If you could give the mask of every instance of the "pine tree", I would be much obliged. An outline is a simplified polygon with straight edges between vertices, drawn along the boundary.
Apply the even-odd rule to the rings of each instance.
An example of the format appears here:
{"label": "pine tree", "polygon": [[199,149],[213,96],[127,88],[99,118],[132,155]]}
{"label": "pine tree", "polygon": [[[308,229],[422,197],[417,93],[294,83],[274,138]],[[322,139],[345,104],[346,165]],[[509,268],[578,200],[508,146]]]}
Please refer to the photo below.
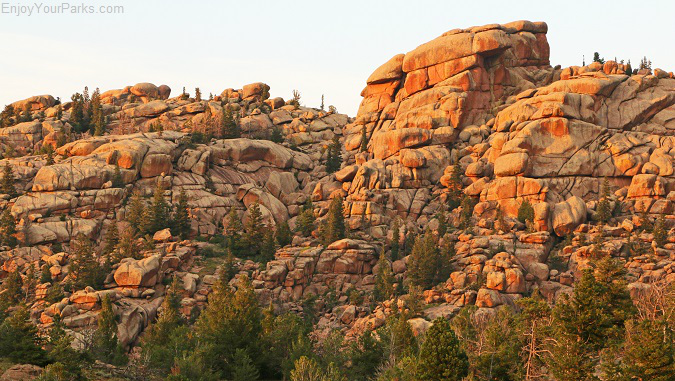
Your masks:
{"label": "pine tree", "polygon": [[261,263],[265,264],[270,261],[274,259],[274,257],[276,250],[276,243],[273,231],[268,229],[264,232],[263,236],[264,236],[260,250],[257,260]]}
{"label": "pine tree", "polygon": [[315,228],[315,221],[314,208],[312,202],[309,197],[306,202],[303,206],[300,213],[297,218],[296,225],[296,229],[302,236],[306,237],[310,236],[312,232]]}
{"label": "pine tree", "polygon": [[3,174],[0,180],[0,192],[8,195],[13,198],[19,195],[15,187],[15,183],[16,181],[14,177],[13,170],[11,166],[8,161],[6,161],[3,170]]}
{"label": "pine tree", "polygon": [[322,224],[322,237],[324,245],[328,245],[338,240],[345,238],[345,228],[344,213],[343,200],[341,196],[337,196],[332,199],[326,217]]}
{"label": "pine tree", "polygon": [[115,167],[111,182],[112,182],[112,187],[117,188],[123,188],[125,185],[124,181],[119,165],[115,165]]}
{"label": "pine tree", "polygon": [[291,371],[290,378],[291,381],[324,381],[323,371],[317,363],[313,360],[305,356],[301,356],[294,364],[294,369]]}
{"label": "pine tree", "polygon": [[519,208],[517,217],[520,222],[525,224],[534,222],[534,209],[533,207],[527,198],[524,198]]}
{"label": "pine tree", "polygon": [[375,278],[375,284],[373,292],[373,295],[376,301],[381,302],[392,298],[394,294],[394,276],[391,268],[391,264],[386,254],[384,247],[383,246],[378,262],[378,267]]}
{"label": "pine tree", "polygon": [[98,327],[94,334],[93,341],[93,353],[96,358],[104,362],[116,365],[121,365],[127,362],[123,349],[119,343],[117,335],[117,322],[115,314],[113,310],[112,303],[108,295],[105,295],[101,302],[101,311],[98,318]]}
{"label": "pine tree", "polygon": [[140,192],[136,191],[132,195],[126,217],[126,219],[129,224],[131,229],[135,231],[141,231],[141,228],[144,223],[143,219],[145,212],[145,205]]}
{"label": "pine tree", "polygon": [[190,232],[190,219],[188,209],[188,198],[186,194],[184,189],[181,189],[177,203],[171,219],[172,223],[172,234],[176,236],[180,236],[182,238],[186,238]]}
{"label": "pine tree", "polygon": [[610,192],[609,182],[607,178],[605,178],[602,185],[601,192],[601,196],[598,202],[597,206],[597,210],[598,220],[603,223],[607,223],[611,217],[611,211],[609,198]]}
{"label": "pine tree", "polygon": [[69,256],[70,260],[70,272],[69,274],[73,281],[73,286],[77,289],[82,289],[88,286],[95,288],[101,288],[105,279],[105,274],[101,265],[97,259],[94,250],[93,244],[88,237],[81,233],[71,243],[71,252]]}
{"label": "pine tree", "polygon": [[38,329],[30,320],[30,311],[25,307],[21,307],[13,312],[0,326],[0,356],[5,357],[14,363],[31,364],[42,366],[46,365],[49,359],[46,353],[42,347],[42,341],[38,333]]}
{"label": "pine tree", "polygon": [[119,232],[116,221],[112,221],[109,225],[104,238],[104,245],[102,253],[104,255],[109,255],[113,253],[117,247],[120,241],[119,236]]}
{"label": "pine tree", "polygon": [[419,359],[418,376],[420,380],[441,381],[459,381],[468,375],[469,364],[467,355],[462,348],[460,343],[452,329],[449,322],[443,318],[440,318],[435,320],[425,335],[425,340],[421,348]]}
{"label": "pine tree", "polygon": [[520,336],[520,340],[521,354],[523,366],[523,375],[525,380],[537,380],[542,378],[547,372],[545,359],[549,352],[546,345],[547,339],[552,336],[551,315],[551,310],[547,303],[537,293],[534,296],[520,299],[516,302],[521,311],[516,323],[516,329]]}
{"label": "pine tree", "polygon": [[341,145],[339,139],[336,134],[333,139],[327,150],[326,169],[328,173],[333,173],[340,169],[342,162],[342,158]]}
{"label": "pine tree", "polygon": [[14,218],[11,213],[9,208],[6,208],[2,213],[0,217],[0,245],[7,246],[12,248],[16,247],[17,243],[17,239],[14,235],[17,233],[16,228],[16,222]]}
{"label": "pine tree", "polygon": [[439,250],[434,236],[430,231],[426,231],[423,235],[417,237],[414,243],[408,266],[408,279],[412,285],[419,286],[425,289],[429,288],[442,281],[446,280],[449,274],[450,264],[450,260],[454,253],[450,249],[443,251]]}
{"label": "pine tree", "polygon": [[222,138],[229,139],[238,138],[241,136],[241,132],[237,122],[234,118],[232,111],[227,107],[226,107],[223,114],[221,130],[221,134]]}
{"label": "pine tree", "polygon": [[232,372],[232,381],[255,381],[259,379],[259,372],[257,368],[247,353],[244,349],[239,348],[235,350],[233,361]]}
{"label": "pine tree", "polygon": [[4,109],[0,114],[0,128],[10,127],[14,124],[15,112],[14,107],[11,105],[6,105]]}
{"label": "pine tree", "polygon": [[100,94],[100,90],[97,88],[92,95],[91,101],[89,105],[89,113],[91,116],[91,121],[90,132],[95,136],[102,136],[105,132],[105,118],[102,107],[101,103]]}
{"label": "pine tree", "polygon": [[120,234],[118,243],[117,243],[113,258],[111,257],[112,263],[119,263],[122,259],[127,258],[141,259],[142,257],[141,249],[137,241],[138,237],[136,231],[132,229],[124,229]]}
{"label": "pine tree", "polygon": [[601,350],[616,343],[623,334],[625,321],[633,315],[634,309],[623,278],[623,267],[611,257],[606,257],[596,263],[596,271],[585,270],[581,278],[576,284],[571,297],[563,296],[557,303],[553,311],[556,343],[551,349],[552,355],[548,359],[548,365],[556,379],[560,381],[585,380],[597,380],[594,371],[599,362],[599,354]]}
{"label": "pine tree", "polygon": [[261,313],[257,298],[250,281],[247,277],[241,277],[236,293],[227,287],[218,286],[214,292],[209,295],[209,302],[206,308],[201,314],[195,326],[195,332],[197,336],[205,345],[205,351],[204,356],[208,364],[221,373],[221,377],[231,379],[232,375],[232,368],[227,364],[232,364],[236,349],[242,349],[254,353],[258,345],[261,329]]}
{"label": "pine tree", "polygon": [[201,92],[199,88],[197,88],[199,87],[195,88],[195,101],[197,102],[201,102],[202,98],[201,97]]}
{"label": "pine tree", "polygon": [[[4,293],[0,295],[6,301],[8,306],[13,306],[18,304],[24,300],[25,294],[23,290],[24,286],[23,279],[18,271],[14,271],[9,273],[3,284]],[[0,311],[0,314],[4,312],[5,311]]]}
{"label": "pine tree", "polygon": [[264,222],[259,202],[254,202],[249,208],[249,214],[244,229],[245,233],[243,237],[243,240],[249,249],[248,255],[251,257],[255,257],[261,254],[261,251],[265,237],[265,232],[266,228]]}
{"label": "pine tree", "polygon": [[242,233],[244,229],[240,219],[233,206],[228,214],[227,223],[227,228],[226,226],[225,231],[227,242],[227,247],[229,248],[233,255],[238,254],[242,247]]}
{"label": "pine tree", "polygon": [[601,58],[598,52],[594,52],[593,61],[594,62],[600,62],[598,63],[604,64],[605,62],[604,58]]}
{"label": "pine tree", "polygon": [[222,287],[226,287],[225,285],[229,284],[230,280],[234,278],[238,271],[236,264],[235,258],[230,248],[226,248],[226,253],[225,260],[219,274],[220,280]]}
{"label": "pine tree", "polygon": [[280,247],[283,247],[288,245],[292,242],[293,236],[287,221],[283,221],[277,226],[276,233],[276,240]]}
{"label": "pine tree", "polygon": [[391,255],[391,260],[394,261],[399,259],[400,253],[400,222],[398,217],[395,217],[393,222],[392,231],[392,237],[390,249]]}
{"label": "pine tree", "polygon": [[48,165],[52,165],[55,163],[54,158],[54,151],[51,145],[48,144],[43,146],[45,148],[46,152],[46,160],[45,165],[50,166]]}
{"label": "pine tree", "polygon": [[361,131],[360,153],[361,152],[367,152],[367,148],[368,142],[366,126],[364,124]]}
{"label": "pine tree", "polygon": [[147,356],[149,362],[153,368],[160,369],[167,371],[173,364],[174,358],[180,354],[181,345],[177,345],[176,340],[184,337],[181,328],[186,323],[179,310],[181,306],[180,302],[182,297],[178,294],[180,285],[175,275],[168,289],[161,306],[161,311],[155,323],[150,326],[146,335],[143,336],[142,349],[143,353]]}
{"label": "pine tree", "polygon": [[453,210],[460,206],[463,194],[462,174],[461,170],[461,166],[456,162],[451,168],[450,179],[448,186],[447,201],[449,210]]}
{"label": "pine tree", "polygon": [[664,319],[652,320],[645,319],[641,320],[629,320],[626,325],[626,338],[621,350],[623,357],[619,369],[625,380],[658,381],[670,381],[675,373],[675,346],[673,342],[673,326]]}
{"label": "pine tree", "polygon": [[149,217],[146,232],[151,234],[163,229],[169,227],[170,223],[171,208],[164,197],[164,190],[160,180],[158,180],[153,194],[153,198],[147,213]]}
{"label": "pine tree", "polygon": [[29,122],[33,120],[31,110],[31,105],[30,103],[26,103],[24,107],[22,118],[21,117],[22,122]]}
{"label": "pine tree", "polygon": [[664,214],[660,214],[656,220],[652,231],[654,244],[655,242],[658,247],[663,247],[668,239],[668,232],[666,227],[665,216]]}

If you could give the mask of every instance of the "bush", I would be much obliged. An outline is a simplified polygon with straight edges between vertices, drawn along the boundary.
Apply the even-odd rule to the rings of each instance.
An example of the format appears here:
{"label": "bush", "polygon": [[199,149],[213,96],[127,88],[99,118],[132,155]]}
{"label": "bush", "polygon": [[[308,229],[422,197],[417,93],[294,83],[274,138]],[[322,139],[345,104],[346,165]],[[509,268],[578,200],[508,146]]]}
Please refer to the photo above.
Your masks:
{"label": "bush", "polygon": [[517,217],[520,222],[525,224],[534,222],[534,210],[528,199],[524,199],[521,204],[518,210],[518,215]]}

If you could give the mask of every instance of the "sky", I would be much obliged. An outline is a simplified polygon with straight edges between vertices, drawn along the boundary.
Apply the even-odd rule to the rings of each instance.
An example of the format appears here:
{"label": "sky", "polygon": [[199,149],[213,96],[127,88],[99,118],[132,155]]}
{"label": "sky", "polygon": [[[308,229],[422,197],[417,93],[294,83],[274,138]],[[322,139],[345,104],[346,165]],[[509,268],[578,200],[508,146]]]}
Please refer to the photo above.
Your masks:
{"label": "sky", "polygon": [[[596,50],[606,59],[630,59],[634,66],[646,55],[655,67],[675,71],[675,50],[673,45],[675,2],[667,0],[659,1],[585,0],[551,1],[413,0],[271,1],[251,0],[226,1],[110,0],[103,1],[37,0],[0,0],[0,106],[34,95],[49,94],[66,100],[86,86],[104,91],[144,82],[170,85],[173,97],[181,93],[183,86],[193,95],[196,86],[206,95],[260,81],[271,85],[271,95],[289,99],[294,89],[300,90],[303,105],[318,107],[324,94],[326,106],[333,105],[341,112],[354,116],[361,99],[359,95],[369,74],[395,54],[407,52],[451,29],[519,20],[547,21],[552,65],[580,65],[584,54],[588,64]],[[96,12],[103,6],[123,6],[123,13],[68,13],[82,4],[91,5]],[[45,7],[66,3],[71,7],[59,13],[45,14]],[[16,15],[17,6],[32,7],[32,14]]]}

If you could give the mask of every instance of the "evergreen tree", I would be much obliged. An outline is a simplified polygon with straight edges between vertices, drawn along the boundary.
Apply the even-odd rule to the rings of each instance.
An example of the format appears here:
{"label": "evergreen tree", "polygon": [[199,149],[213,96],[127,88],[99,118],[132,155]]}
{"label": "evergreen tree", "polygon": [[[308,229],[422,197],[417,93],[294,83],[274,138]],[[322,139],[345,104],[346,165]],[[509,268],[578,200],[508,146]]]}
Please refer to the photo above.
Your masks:
{"label": "evergreen tree", "polygon": [[281,128],[280,127],[276,125],[272,127],[270,138],[271,141],[279,144],[284,142],[285,139]]}
{"label": "evergreen tree", "polygon": [[467,356],[451,327],[449,322],[443,318],[435,319],[433,324],[425,334],[425,340],[421,347],[419,359],[418,376],[420,380],[439,381],[459,381],[468,375],[469,364]]}
{"label": "evergreen tree", "polygon": [[[16,305],[20,303],[24,300],[25,296],[24,290],[24,284],[23,279],[19,271],[14,271],[9,273],[3,284],[3,289],[6,291],[0,295],[6,302],[7,306],[12,306]],[[1,313],[5,311],[0,311]]]}
{"label": "evergreen tree", "polygon": [[0,192],[8,195],[12,198],[18,196],[18,192],[16,191],[15,184],[15,180],[12,167],[7,160],[3,169],[3,174],[0,180]]}
{"label": "evergreen tree", "polygon": [[91,100],[89,104],[89,113],[91,116],[91,121],[90,132],[95,136],[102,136],[105,132],[105,118],[102,107],[101,103],[100,94],[100,90],[97,88],[92,95]]}
{"label": "evergreen tree", "polygon": [[482,380],[520,380],[522,375],[522,365],[520,359],[520,345],[518,333],[515,329],[515,316],[509,308],[501,308],[494,314],[480,316],[476,314],[477,306],[467,306],[451,321],[456,333],[466,352],[470,366],[469,371],[471,379]]}
{"label": "evergreen tree", "polygon": [[291,372],[290,379],[292,381],[324,381],[323,371],[317,363],[313,360],[305,356],[301,356],[294,364],[294,368]]}
{"label": "evergreen tree", "polygon": [[383,362],[384,358],[384,347],[382,342],[376,339],[375,335],[369,330],[365,330],[365,332],[349,345],[348,354],[351,365],[349,372],[350,379],[355,379],[362,380],[369,375],[373,375]]}
{"label": "evergreen tree", "polygon": [[180,236],[181,238],[185,238],[189,235],[190,231],[190,219],[188,209],[188,198],[186,194],[184,189],[181,189],[176,207],[173,213],[171,221],[172,221],[172,234],[176,236]]}
{"label": "evergreen tree", "polygon": [[604,58],[601,58],[598,52],[594,52],[593,61],[594,62],[600,62],[598,63],[604,64],[605,62]]}
{"label": "evergreen tree", "polygon": [[453,210],[460,206],[463,194],[462,174],[461,170],[461,166],[456,162],[452,167],[450,175],[450,180],[448,186],[447,201],[449,210]]}
{"label": "evergreen tree", "polygon": [[75,93],[71,98],[72,104],[70,116],[69,121],[73,127],[76,132],[82,133],[89,130],[89,117],[86,113],[85,106],[87,101],[83,95],[79,93]]}
{"label": "evergreen tree", "polygon": [[187,350],[186,343],[179,340],[186,340],[186,332],[183,330],[185,322],[179,310],[181,306],[180,302],[182,297],[178,294],[180,285],[175,275],[172,282],[169,287],[162,303],[160,313],[155,323],[149,327],[147,334],[143,336],[142,350],[151,366],[156,369],[168,371],[173,364],[174,358],[180,356],[184,350]]}
{"label": "evergreen tree", "polygon": [[233,372],[232,366],[236,349],[242,349],[252,353],[257,353],[261,329],[261,313],[256,296],[250,281],[247,277],[242,277],[239,283],[239,287],[235,293],[228,287],[223,287],[219,285],[213,293],[209,295],[209,302],[206,309],[202,312],[195,326],[195,332],[206,348],[204,356],[208,365],[219,372],[223,378],[231,379]]}
{"label": "evergreen tree", "polygon": [[383,246],[378,262],[378,267],[375,278],[375,284],[373,292],[373,295],[376,301],[381,302],[392,298],[394,294],[394,276],[391,268],[391,264],[386,254],[384,247]]}
{"label": "evergreen tree", "polygon": [[[619,369],[622,380],[663,381],[670,381],[675,373],[675,346],[673,342],[673,326],[664,319],[653,320],[645,319],[641,320],[631,320],[627,322],[626,338],[621,351],[623,356]],[[614,374],[607,375],[607,379],[613,379]]]}
{"label": "evergreen tree", "polygon": [[158,180],[154,190],[152,202],[148,210],[149,218],[146,230],[145,232],[151,234],[170,226],[170,220],[171,208],[164,197],[164,190],[160,180]]}
{"label": "evergreen tree", "polygon": [[276,243],[273,231],[269,230],[266,230],[263,235],[264,236],[258,257],[258,262],[265,264],[270,261],[274,259],[275,251],[276,253]]}
{"label": "evergreen tree", "polygon": [[227,240],[227,246],[230,250],[233,255],[238,254],[243,246],[242,241],[242,233],[244,229],[240,219],[233,206],[228,214],[228,218],[227,227],[225,228],[225,232]]}
{"label": "evergreen tree", "polygon": [[597,380],[594,371],[599,362],[599,351],[614,344],[623,336],[624,322],[635,312],[623,278],[623,267],[611,257],[606,257],[596,263],[595,271],[586,269],[581,278],[576,284],[571,297],[564,295],[557,303],[553,311],[556,343],[551,350],[552,354],[549,358],[549,368],[558,381],[585,380]]}
{"label": "evergreen tree", "polygon": [[609,182],[607,178],[605,178],[602,185],[600,199],[597,205],[597,210],[598,220],[603,223],[607,223],[611,217],[611,210],[609,198],[610,192]]}
{"label": "evergreen tree", "polygon": [[251,257],[258,257],[261,253],[265,237],[266,226],[263,221],[263,218],[259,203],[255,201],[249,208],[249,214],[244,229],[245,233],[243,237],[243,240],[249,249],[248,255]]}
{"label": "evergreen tree", "polygon": [[533,207],[527,198],[524,198],[519,208],[517,217],[520,222],[525,224],[529,223],[533,223],[534,219],[534,209]]}
{"label": "evergreen tree", "polygon": [[126,219],[129,224],[131,229],[135,231],[140,231],[144,223],[145,205],[142,198],[140,192],[136,191],[132,195],[127,213]]}
{"label": "evergreen tree", "polygon": [[342,162],[342,158],[341,145],[339,139],[336,134],[333,139],[327,150],[326,169],[327,173],[333,173],[340,169]]}
{"label": "evergreen tree", "polygon": [[222,138],[229,139],[238,138],[241,136],[241,132],[237,122],[236,121],[231,110],[227,106],[224,110],[221,129],[221,134]]}
{"label": "evergreen tree", "polygon": [[344,217],[343,200],[341,196],[337,196],[332,199],[326,217],[322,224],[322,237],[324,245],[328,245],[338,240],[345,238],[345,224]]}
{"label": "evergreen tree", "polygon": [[547,374],[546,364],[545,360],[549,352],[547,346],[547,342],[548,338],[552,337],[551,310],[547,303],[537,293],[534,296],[521,299],[516,302],[521,311],[517,319],[516,326],[520,339],[521,356],[523,365],[522,377],[526,380],[536,380],[540,379]]}
{"label": "evergreen tree", "polygon": [[8,207],[2,213],[0,217],[0,245],[7,246],[12,248],[16,247],[17,243],[17,239],[14,235],[17,233],[16,228],[16,222]]}
{"label": "evergreen tree", "polygon": [[117,247],[120,241],[119,236],[119,232],[116,221],[112,221],[108,226],[104,240],[104,245],[102,253],[104,255],[109,255],[113,253]]}
{"label": "evergreen tree", "polygon": [[398,217],[395,216],[392,228],[392,238],[390,250],[391,254],[391,260],[394,261],[399,259],[400,253],[400,221]]}
{"label": "evergreen tree", "polygon": [[283,247],[290,244],[292,242],[293,236],[287,221],[282,221],[278,226],[276,230],[276,240],[280,247]]}
{"label": "evergreen tree", "polygon": [[224,262],[220,272],[220,281],[224,287],[228,284],[230,280],[234,278],[238,271],[236,264],[235,258],[230,248],[226,248],[226,253],[225,262]]}
{"label": "evergreen tree", "polygon": [[42,341],[38,333],[38,329],[30,320],[30,315],[29,311],[26,307],[22,307],[14,311],[14,312],[0,324],[0,357],[4,357],[15,363],[32,364],[43,366],[47,364],[49,359],[44,349],[42,349]]}
{"label": "evergreen tree", "polygon": [[117,332],[117,322],[115,314],[113,310],[112,303],[108,295],[105,295],[101,302],[101,311],[98,318],[98,327],[94,334],[93,341],[93,351],[94,357],[101,361],[115,365],[122,365],[126,363],[127,359],[121,346],[118,341]]}
{"label": "evergreen tree", "polygon": [[137,234],[134,230],[130,229],[124,229],[120,234],[119,238],[113,258],[111,258],[113,263],[119,263],[122,259],[127,258],[141,259],[142,257],[141,249],[137,241]]}
{"label": "evergreen tree", "polygon": [[408,268],[408,279],[412,285],[419,286],[426,290],[442,281],[446,280],[449,274],[450,260],[447,256],[453,253],[449,253],[441,252],[433,235],[430,231],[426,231],[423,235],[417,237],[415,241],[409,261]]}
{"label": "evergreen tree", "polygon": [[664,214],[660,214],[656,220],[654,224],[652,233],[654,242],[657,246],[662,248],[668,240],[668,232],[666,227],[665,216]]}
{"label": "evergreen tree", "polygon": [[115,188],[123,188],[125,185],[124,181],[119,165],[115,165],[115,167],[111,182],[112,182],[112,186]]}
{"label": "evergreen tree", "polygon": [[21,117],[22,122],[29,122],[33,120],[31,111],[31,107],[30,103],[26,103],[24,107],[22,118]]}
{"label": "evergreen tree", "polygon": [[48,339],[45,347],[47,350],[50,361],[60,366],[60,370],[59,375],[61,380],[83,381],[87,379],[82,375],[82,365],[86,360],[86,356],[72,347],[72,338],[65,332],[64,325],[61,321],[59,314],[54,315],[54,322],[48,333]]}
{"label": "evergreen tree", "polygon": [[201,92],[199,87],[195,88],[195,101],[197,102],[201,102],[202,98],[201,97]]}
{"label": "evergreen tree", "polygon": [[232,380],[235,381],[255,381],[259,379],[259,372],[257,368],[249,356],[244,349],[239,348],[235,350],[233,361]]}
{"label": "evergreen tree", "polygon": [[54,151],[51,145],[48,144],[43,146],[45,148],[46,152],[46,160],[45,165],[50,166],[48,165],[52,165],[55,163],[54,158]]}
{"label": "evergreen tree", "polygon": [[99,288],[103,286],[106,274],[101,266],[95,254],[93,244],[88,237],[81,233],[71,243],[71,252],[69,256],[70,260],[70,270],[69,274],[73,282],[73,286],[77,289],[82,289],[89,285],[95,288]]}
{"label": "evergreen tree", "polygon": [[4,109],[0,114],[0,128],[2,128],[9,127],[13,125],[15,120],[15,111],[13,106],[11,105],[6,105]]}
{"label": "evergreen tree", "polygon": [[361,131],[360,153],[361,152],[367,152],[368,147],[367,149],[368,142],[366,126],[364,124]]}
{"label": "evergreen tree", "polygon": [[310,236],[312,232],[315,228],[315,221],[314,208],[312,202],[309,197],[306,202],[303,206],[300,213],[297,218],[296,223],[296,231],[300,232],[302,236],[306,237]]}

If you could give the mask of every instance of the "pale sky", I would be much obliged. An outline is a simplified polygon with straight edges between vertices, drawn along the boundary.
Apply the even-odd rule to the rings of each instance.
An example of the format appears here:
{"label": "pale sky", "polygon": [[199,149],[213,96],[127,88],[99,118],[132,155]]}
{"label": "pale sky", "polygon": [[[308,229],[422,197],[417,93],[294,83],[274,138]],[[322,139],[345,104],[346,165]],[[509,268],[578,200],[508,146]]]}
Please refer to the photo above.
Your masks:
{"label": "pale sky", "polygon": [[[66,100],[86,85],[92,90],[97,87],[103,91],[143,82],[170,85],[174,97],[185,87],[191,93],[199,86],[203,94],[219,94],[226,88],[241,88],[244,84],[261,81],[271,85],[271,95],[290,98],[293,88],[301,91],[303,104],[317,108],[324,93],[326,105],[335,105],[339,111],[354,116],[361,99],[359,95],[370,73],[393,55],[406,52],[448,30],[492,23],[504,23],[522,19],[547,22],[552,65],[580,65],[584,53],[589,63],[596,49],[606,59],[631,59],[634,68],[645,54],[656,67],[675,71],[674,24],[675,1],[512,1],[451,0],[325,1],[255,1],[251,0],[186,2],[151,0],[83,1],[87,5],[123,5],[124,14],[37,14],[17,16],[5,13],[18,5],[34,5],[32,1],[0,0],[0,106],[34,95],[51,94]],[[56,5],[70,0],[37,0],[37,4]],[[71,5],[83,4],[73,0]]]}

